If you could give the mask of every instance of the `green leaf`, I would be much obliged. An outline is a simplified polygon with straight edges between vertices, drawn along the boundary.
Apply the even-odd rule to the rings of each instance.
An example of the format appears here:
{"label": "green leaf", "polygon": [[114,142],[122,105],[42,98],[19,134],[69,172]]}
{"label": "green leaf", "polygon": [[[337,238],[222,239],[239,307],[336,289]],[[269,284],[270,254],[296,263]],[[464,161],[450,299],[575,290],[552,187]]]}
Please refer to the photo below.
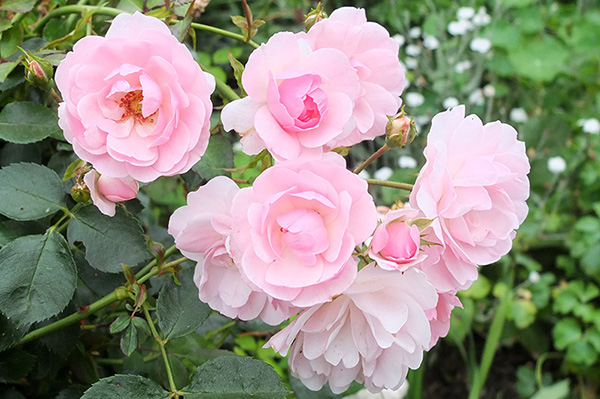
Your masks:
{"label": "green leaf", "polygon": [[117,317],[111,324],[109,329],[110,333],[115,334],[121,332],[131,324],[131,317],[124,315],[120,315],[122,316]]}
{"label": "green leaf", "polygon": [[13,62],[8,62],[0,63],[0,83],[4,82],[7,78],[10,73],[19,65],[19,62],[15,61]]}
{"label": "green leaf", "polygon": [[583,340],[579,340],[570,344],[567,349],[567,360],[574,363],[578,364],[582,364],[588,366],[588,367],[594,365],[594,364],[598,358],[598,354],[595,350],[591,343],[584,339]]}
{"label": "green leaf", "polygon": [[2,33],[0,41],[0,56],[3,58],[7,58],[16,53],[23,40],[23,32],[20,26],[17,24],[9,29]]}
{"label": "green leaf", "polygon": [[12,143],[23,144],[31,143],[40,141],[53,134],[60,133],[61,129],[58,125],[58,119],[56,113],[44,106],[36,103],[23,101],[24,102],[13,102],[7,105],[0,113],[0,138]]}
{"label": "green leaf", "polygon": [[0,309],[6,316],[23,324],[41,321],[59,313],[70,301],[76,288],[77,278],[75,264],[69,247],[63,236],[58,233],[51,231],[43,235],[24,236],[13,241],[2,248],[0,254]]}
{"label": "green leaf", "polygon": [[232,146],[228,139],[223,136],[217,135],[210,136],[209,144],[206,152],[200,160],[192,169],[200,175],[203,179],[209,180],[219,175],[230,176],[230,173],[221,169],[226,168],[233,168],[234,164]]}
{"label": "green leaf", "polygon": [[52,215],[66,206],[65,193],[60,179],[54,171],[42,165],[25,163],[8,165],[0,170],[0,213],[12,219],[19,220],[33,220]]}
{"label": "green leaf", "polygon": [[134,323],[130,323],[125,331],[121,337],[120,342],[120,347],[122,351],[126,356],[130,356],[136,349],[138,345],[138,334],[137,330],[133,324]]}
{"label": "green leaf", "polygon": [[3,353],[0,357],[0,383],[14,383],[25,377],[32,369],[36,361],[36,357],[20,349],[13,349]]}
{"label": "green leaf", "polygon": [[0,313],[0,352],[11,347],[11,346],[19,341],[26,333],[29,327],[28,325],[23,326],[15,323]]}
{"label": "green leaf", "polygon": [[148,322],[140,317],[133,317],[132,321],[137,330],[142,332],[146,335],[149,336],[152,334]]}
{"label": "green leaf", "polygon": [[79,277],[87,287],[99,296],[104,296],[109,294],[116,288],[125,283],[125,277],[119,273],[109,273],[101,272],[91,267],[85,258],[85,252],[82,250],[74,250],[74,257],[78,270]]}
{"label": "green leaf", "polygon": [[553,330],[553,334],[555,345],[557,349],[565,349],[567,346],[580,339],[582,334],[581,328],[578,323],[574,319],[570,318],[566,318],[559,321],[555,326]]}
{"label": "green leaf", "polygon": [[[81,328],[79,324],[76,323],[65,327],[45,335],[38,340],[54,354],[60,355],[63,359],[67,359],[67,358],[75,348],[81,332]],[[49,319],[34,325],[34,329],[40,328],[50,324],[68,316],[69,316],[77,311],[72,301],[61,313]]]}
{"label": "green leaf", "polygon": [[229,399],[282,399],[286,397],[288,392],[281,382],[278,375],[271,366],[261,361],[247,357],[231,356],[225,356],[205,363],[196,369],[188,386],[184,390],[186,399],[206,399],[210,398]]}
{"label": "green leaf", "polygon": [[179,42],[183,42],[191,25],[192,21],[192,16],[191,14],[180,20],[175,24],[169,27],[172,34],[176,37]]}
{"label": "green leaf", "polygon": [[512,307],[512,313],[515,324],[519,329],[523,329],[531,325],[535,321],[535,317],[537,310],[535,306],[531,301],[523,299],[518,299],[513,302]]}
{"label": "green leaf", "polygon": [[137,220],[133,217],[125,214],[121,207],[117,207],[117,211],[114,217],[103,215],[93,204],[77,209],[69,224],[67,232],[67,236],[71,245],[76,241],[82,241],[86,248],[86,259],[93,268],[106,272],[117,273],[122,271],[121,263],[135,265],[149,258],[150,254],[146,246],[146,240],[143,235],[143,231]]}
{"label": "green leaf", "polygon": [[509,53],[509,57],[516,69],[518,74],[537,82],[547,82],[551,81],[562,71],[569,56],[568,50],[559,42],[548,35],[541,40],[533,41],[529,41],[524,45]]}
{"label": "green leaf", "polygon": [[206,319],[210,313],[210,308],[204,303],[200,301],[198,289],[193,282],[193,269],[184,269],[179,273],[178,278],[182,285],[178,285],[171,279],[164,284],[158,297],[157,304],[157,313],[159,326],[167,339],[180,337],[196,331]]}
{"label": "green leaf", "polygon": [[3,10],[10,11],[18,13],[26,13],[32,10],[37,0],[3,0],[0,4],[0,9]]}
{"label": "green leaf", "polygon": [[92,385],[85,393],[81,399],[167,399],[170,393],[163,389],[157,384],[151,380],[137,375],[117,375],[106,378],[104,378]]}
{"label": "green leaf", "polygon": [[569,394],[569,380],[565,379],[550,386],[544,387],[537,392],[531,399],[562,399],[566,398]]}

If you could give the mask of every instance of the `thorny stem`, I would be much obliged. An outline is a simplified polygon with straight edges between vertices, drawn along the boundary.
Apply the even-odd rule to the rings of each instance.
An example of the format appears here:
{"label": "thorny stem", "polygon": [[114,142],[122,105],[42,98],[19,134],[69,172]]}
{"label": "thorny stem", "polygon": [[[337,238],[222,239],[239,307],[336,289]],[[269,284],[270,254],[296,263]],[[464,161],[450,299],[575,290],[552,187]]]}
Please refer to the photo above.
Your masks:
{"label": "thorny stem", "polygon": [[375,179],[365,179],[369,185],[375,185],[387,187],[399,189],[403,190],[412,191],[414,185],[406,183],[379,180]]}
{"label": "thorny stem", "polygon": [[390,149],[390,147],[385,144],[360,165],[355,169],[353,173],[358,174],[361,172],[374,161]]}

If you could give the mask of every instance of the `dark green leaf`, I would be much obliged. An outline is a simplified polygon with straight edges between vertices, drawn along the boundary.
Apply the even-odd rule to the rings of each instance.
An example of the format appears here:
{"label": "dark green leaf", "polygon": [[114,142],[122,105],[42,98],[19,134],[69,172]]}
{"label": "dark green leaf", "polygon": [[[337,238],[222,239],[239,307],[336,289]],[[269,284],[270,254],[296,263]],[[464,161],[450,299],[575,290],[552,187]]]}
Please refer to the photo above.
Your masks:
{"label": "dark green leaf", "polygon": [[11,220],[7,220],[0,223],[0,248],[19,237],[32,234],[40,234],[44,233],[45,229],[39,224],[35,222],[19,222]]}
{"label": "dark green leaf", "polygon": [[19,62],[15,61],[13,62],[8,62],[0,63],[0,83],[5,81],[10,73],[19,65]]}
{"label": "dark green leaf", "polygon": [[38,235],[21,237],[3,247],[0,252],[0,309],[8,317],[16,320],[21,324],[25,324],[44,320],[60,312],[70,302],[76,287],[77,278],[75,264],[69,247],[63,236],[55,232],[49,232],[42,236]]}
{"label": "dark green leaf", "polygon": [[23,40],[23,32],[20,26],[18,24],[3,32],[0,41],[0,56],[3,58],[7,58],[16,53]]}
{"label": "dark green leaf", "polygon": [[163,389],[157,384],[151,380],[137,375],[117,375],[102,379],[96,383],[89,389],[88,389],[81,399],[167,399],[170,393]]}
{"label": "dark green leaf", "polygon": [[188,386],[184,390],[186,399],[205,399],[209,398],[230,399],[282,399],[286,397],[288,392],[281,382],[278,375],[271,366],[261,361],[245,357],[238,356],[234,357],[226,356],[205,363],[196,369]]}
{"label": "dark green leaf", "polygon": [[0,138],[12,143],[23,144],[31,143],[40,141],[47,137],[60,131],[58,124],[58,119],[56,113],[44,106],[36,103],[23,101],[10,103],[0,112]]}
{"label": "dark green leaf", "polygon": [[3,10],[10,11],[18,13],[26,13],[32,10],[37,0],[3,0],[0,4],[0,9]]}
{"label": "dark green leaf", "polygon": [[2,353],[0,357],[0,383],[13,383],[25,377],[32,369],[36,361],[36,357],[20,349],[14,349]]}
{"label": "dark green leaf", "polygon": [[149,336],[152,334],[149,326],[147,321],[146,320],[139,317],[133,317],[132,321],[137,330],[142,332],[146,335]]}
{"label": "dark green leaf", "polygon": [[67,388],[60,391],[56,399],[79,399],[84,393],[86,389],[86,387],[82,385],[76,384],[77,385],[72,385]]}
{"label": "dark green leaf", "polygon": [[122,316],[117,317],[111,324],[109,329],[112,334],[115,334],[121,332],[131,324],[131,317],[124,315],[120,315]]}
{"label": "dark green leaf", "polygon": [[131,322],[127,327],[120,340],[120,347],[122,351],[125,355],[130,356],[134,352],[138,345],[138,334],[137,330]]}
{"label": "dark green leaf", "polygon": [[170,26],[171,33],[176,37],[179,42],[183,42],[191,25],[192,21],[192,16],[191,14],[180,20],[175,24]]}
{"label": "dark green leaf", "polygon": [[159,325],[164,334],[167,339],[180,337],[196,331],[209,315],[210,309],[206,304],[200,301],[198,290],[193,280],[193,270],[189,269],[185,269],[180,272],[178,276],[181,286],[177,285],[172,279],[165,283],[160,292],[157,302],[157,313]]}
{"label": "dark green leaf", "polygon": [[13,344],[17,343],[26,333],[28,329],[29,325],[23,326],[18,325],[0,313],[0,351],[10,348]]}
{"label": "dark green leaf", "polygon": [[41,165],[24,163],[10,165],[0,169],[0,206],[0,213],[12,219],[19,220],[33,220],[52,215],[66,205],[65,196],[60,178],[54,171]]}
{"label": "dark green leaf", "polygon": [[83,242],[86,247],[86,259],[93,268],[106,272],[117,273],[122,271],[121,263],[136,265],[145,260],[150,256],[141,227],[133,216],[127,215],[119,206],[114,217],[103,215],[93,204],[78,209],[69,224],[67,232],[67,236],[71,244],[77,241]]}
{"label": "dark green leaf", "polygon": [[566,318],[561,320],[555,325],[553,330],[553,334],[555,345],[557,349],[565,349],[569,345],[575,342],[581,338],[582,333],[581,328],[578,323],[574,319],[570,318]]}
{"label": "dark green leaf", "polygon": [[[80,325],[75,323],[43,336],[39,339],[41,343],[53,353],[60,355],[63,359],[67,358],[76,346],[81,330]],[[34,325],[34,329],[42,327],[57,321],[74,313],[77,311],[72,300],[71,303],[59,314],[47,320]]]}
{"label": "dark green leaf", "polygon": [[230,176],[230,173],[221,169],[226,168],[233,168],[234,164],[233,159],[233,153],[232,146],[228,139],[223,136],[217,135],[210,136],[209,144],[206,152],[200,160],[192,169],[198,173],[204,179],[209,180],[216,176],[222,175],[226,176]]}
{"label": "dark green leaf", "polygon": [[0,151],[0,167],[8,166],[13,163],[27,162],[28,163],[41,163],[41,152],[38,144],[33,143],[24,145],[20,144],[6,143]]}
{"label": "dark green leaf", "polygon": [[112,292],[116,288],[125,283],[125,278],[123,274],[102,272],[91,267],[85,258],[85,252],[81,250],[76,250],[74,253],[74,257],[78,270],[78,275],[88,288],[100,296],[106,295]]}

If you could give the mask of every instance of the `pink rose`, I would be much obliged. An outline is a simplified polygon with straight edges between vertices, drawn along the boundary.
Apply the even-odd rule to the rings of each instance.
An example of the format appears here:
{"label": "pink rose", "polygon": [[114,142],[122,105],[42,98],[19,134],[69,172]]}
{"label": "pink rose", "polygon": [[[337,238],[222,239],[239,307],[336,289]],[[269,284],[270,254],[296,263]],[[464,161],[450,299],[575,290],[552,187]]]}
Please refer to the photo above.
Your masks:
{"label": "pink rose", "polygon": [[292,375],[297,376],[309,389],[318,390],[327,382],[334,393],[340,393],[346,390],[353,380],[363,383],[370,392],[378,392],[384,389],[398,389],[405,380],[408,369],[417,369],[422,361],[423,351],[430,343],[430,327],[425,311],[436,307],[437,294],[422,272],[412,268],[403,273],[395,271],[386,271],[369,264],[359,271],[355,281],[342,295],[327,303],[311,307],[303,312],[285,328],[269,340],[266,345],[283,355],[289,351],[289,364]]}
{"label": "pink rose", "polygon": [[407,223],[419,216],[419,211],[410,209],[399,209],[397,210],[389,211],[385,216],[381,225],[376,229],[369,247],[369,256],[382,268],[388,270],[405,270],[409,267],[423,260],[424,256],[420,250],[420,231],[417,225]]}
{"label": "pink rose", "polygon": [[436,307],[425,311],[427,317],[430,323],[431,337],[429,344],[424,349],[429,350],[438,342],[439,338],[445,337],[448,333],[450,328],[451,314],[452,310],[457,306],[462,308],[462,305],[458,297],[453,292],[438,292],[438,301]]}
{"label": "pink rose", "polygon": [[249,96],[227,104],[222,112],[221,117],[225,130],[233,129],[242,135],[242,143],[245,153],[255,154],[266,147],[278,161],[310,156],[318,157],[322,154],[324,145],[339,136],[345,136],[351,132],[355,123],[352,117],[355,101],[361,89],[357,73],[344,53],[339,50],[329,48],[313,51],[305,40],[305,35],[282,32],[274,35],[250,55],[242,76],[242,83]]}
{"label": "pink rose", "polygon": [[115,178],[103,175],[99,175],[95,170],[92,170],[85,174],[83,178],[85,183],[89,189],[93,204],[104,214],[111,217],[115,215],[116,211],[116,203],[136,198],[139,187],[138,182],[133,179],[128,177],[122,178]]}
{"label": "pink rose", "polygon": [[[410,197],[411,207],[422,211],[426,218],[434,219],[432,227],[439,241],[446,249],[443,259],[447,263],[455,260],[465,263],[482,265],[495,262],[510,250],[516,230],[526,217],[528,210],[525,200],[529,197],[529,182],[527,177],[530,167],[523,142],[517,140],[517,132],[511,126],[496,121],[483,125],[480,119],[473,115],[465,116],[465,106],[459,106],[436,115],[433,119],[425,151],[426,163],[419,174]],[[463,283],[476,276],[476,272],[463,278]]]}
{"label": "pink rose", "polygon": [[252,187],[242,189],[234,198],[233,207],[234,228],[231,238],[231,249],[235,262],[249,281],[275,299],[289,302],[294,306],[305,307],[331,300],[333,296],[339,294],[351,284],[357,272],[357,260],[352,257],[355,246],[368,238],[376,226],[377,216],[375,206],[364,181],[344,167],[342,158],[336,156],[329,160],[302,160],[282,162],[268,169],[257,178]]}
{"label": "pink rose", "polygon": [[201,158],[208,144],[211,108],[210,95],[214,89],[214,78],[202,72],[185,46],[177,41],[165,24],[155,18],[136,13],[134,15],[120,14],[114,20],[105,37],[89,36],[79,40],[57,68],[55,79],[64,101],[59,106],[59,123],[77,155],[90,163],[103,175],[120,178],[128,176],[147,183],[163,175],[169,176],[185,172]]}
{"label": "pink rose", "polygon": [[330,17],[317,22],[308,32],[306,38],[313,50],[332,48],[338,49],[346,54],[359,77],[361,88],[361,95],[357,98],[353,114],[356,126],[348,135],[335,137],[326,147],[350,146],[364,140],[370,140],[385,133],[385,128],[388,121],[387,116],[395,115],[401,104],[400,96],[406,84],[405,73],[398,56],[399,46],[390,36],[386,29],[374,22],[367,22],[364,10],[351,7],[345,7],[334,10]]}

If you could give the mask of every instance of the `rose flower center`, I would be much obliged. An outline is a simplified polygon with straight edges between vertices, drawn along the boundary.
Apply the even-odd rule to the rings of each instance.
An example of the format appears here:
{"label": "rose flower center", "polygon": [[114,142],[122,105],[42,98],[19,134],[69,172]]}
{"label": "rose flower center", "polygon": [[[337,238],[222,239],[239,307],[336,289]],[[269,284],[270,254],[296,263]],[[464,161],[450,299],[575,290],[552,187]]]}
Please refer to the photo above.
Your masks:
{"label": "rose flower center", "polygon": [[157,111],[145,118],[142,113],[142,102],[144,98],[141,90],[136,90],[128,92],[118,101],[119,107],[123,109],[123,113],[121,117],[121,121],[124,121],[132,117],[136,123],[141,124],[150,123],[154,123]]}

